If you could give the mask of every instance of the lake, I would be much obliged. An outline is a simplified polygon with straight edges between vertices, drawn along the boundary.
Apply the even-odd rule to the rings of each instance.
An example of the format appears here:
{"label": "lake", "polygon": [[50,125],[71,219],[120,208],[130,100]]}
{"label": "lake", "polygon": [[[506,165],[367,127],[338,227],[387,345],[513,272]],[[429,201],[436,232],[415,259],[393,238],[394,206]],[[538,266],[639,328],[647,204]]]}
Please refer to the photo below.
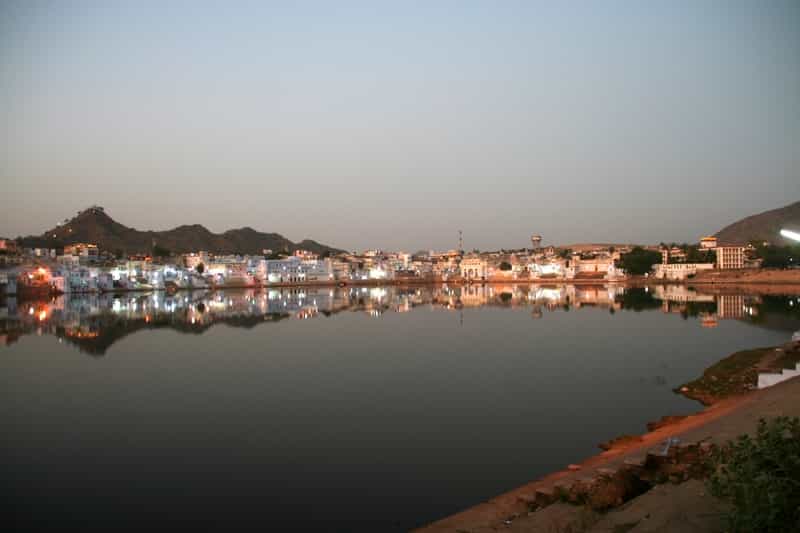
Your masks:
{"label": "lake", "polygon": [[704,293],[682,287],[512,286],[312,288],[165,294],[75,295],[33,302],[0,301],[0,448],[0,509],[21,528],[107,530],[184,526],[230,530],[403,531],[456,512],[598,452],[597,444],[626,433],[643,433],[646,423],[668,414],[688,414],[702,406],[671,391],[724,356],[741,349],[785,343],[800,326],[800,300],[796,296]]}

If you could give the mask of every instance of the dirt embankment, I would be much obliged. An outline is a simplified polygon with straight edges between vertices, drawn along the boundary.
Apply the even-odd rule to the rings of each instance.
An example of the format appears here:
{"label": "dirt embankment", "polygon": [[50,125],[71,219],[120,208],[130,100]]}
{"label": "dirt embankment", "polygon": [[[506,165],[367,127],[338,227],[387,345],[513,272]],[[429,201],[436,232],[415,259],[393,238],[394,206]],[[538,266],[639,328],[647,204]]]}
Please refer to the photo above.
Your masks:
{"label": "dirt embankment", "polygon": [[706,283],[735,283],[772,284],[796,284],[800,283],[800,269],[773,269],[766,268],[762,269],[711,270],[698,272],[696,276],[686,282],[691,284]]}

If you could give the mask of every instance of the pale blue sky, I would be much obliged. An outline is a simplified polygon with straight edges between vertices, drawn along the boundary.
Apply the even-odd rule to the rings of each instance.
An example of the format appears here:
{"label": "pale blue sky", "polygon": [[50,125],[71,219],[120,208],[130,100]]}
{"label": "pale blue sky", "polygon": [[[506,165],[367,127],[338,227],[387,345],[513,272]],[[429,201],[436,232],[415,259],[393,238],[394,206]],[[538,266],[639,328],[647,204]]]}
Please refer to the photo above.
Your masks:
{"label": "pale blue sky", "polygon": [[800,199],[800,1],[704,2],[343,2],[26,2],[0,2],[0,235],[36,234],[91,204],[101,204],[120,222],[142,229],[166,229],[182,223],[201,223],[216,231],[247,225],[297,240],[309,237],[344,248],[454,248],[458,229],[464,229],[466,248],[526,246],[531,232],[544,234],[545,242],[693,240],[740,217]]}

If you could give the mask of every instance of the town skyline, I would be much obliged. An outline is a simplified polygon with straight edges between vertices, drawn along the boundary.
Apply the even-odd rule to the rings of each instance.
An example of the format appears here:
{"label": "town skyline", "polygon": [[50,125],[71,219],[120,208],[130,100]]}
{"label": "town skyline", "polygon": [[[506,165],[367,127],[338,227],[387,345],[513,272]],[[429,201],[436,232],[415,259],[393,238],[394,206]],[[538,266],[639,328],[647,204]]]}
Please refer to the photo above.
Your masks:
{"label": "town skyline", "polygon": [[[459,239],[463,241],[463,250],[469,251],[475,249],[484,251],[529,248],[531,236],[535,234],[542,237],[543,245],[564,247],[569,245],[598,243],[611,244],[631,244],[652,245],[662,243],[690,243],[695,242],[705,235],[712,235],[724,227],[739,220],[729,220],[714,229],[706,228],[684,238],[662,238],[658,240],[632,239],[625,239],[612,236],[605,238],[590,239],[585,236],[577,235],[571,239],[555,240],[539,233],[527,231],[523,228],[515,232],[520,234],[520,240],[512,242],[509,235],[505,236],[508,241],[500,244],[488,242],[482,246],[471,244],[464,230],[454,229],[452,242],[442,242],[441,246],[413,244],[414,240],[408,239],[410,245],[394,247],[379,243],[362,246],[342,246],[335,240],[321,239],[312,234],[299,237],[291,235],[291,228],[285,232],[270,228],[264,228],[249,224],[218,228],[211,228],[201,221],[193,220],[177,222],[173,226],[162,228],[130,225],[117,217],[111,217],[113,221],[142,232],[161,232],[168,231],[184,226],[200,225],[216,234],[247,228],[266,233],[276,233],[298,243],[307,240],[312,240],[329,247],[350,251],[379,250],[402,250],[410,252],[436,250],[451,250],[458,249]],[[0,237],[6,238],[33,237],[43,235],[53,229],[64,225],[75,217],[94,208],[96,206],[85,206],[71,215],[50,225],[36,229],[29,233],[13,233],[0,226]],[[754,212],[745,212],[739,219],[758,214]],[[100,208],[108,213],[115,214],[104,206]],[[390,237],[388,241],[394,240]]]}
{"label": "town skyline", "polygon": [[467,247],[514,247],[534,231],[550,242],[694,240],[739,218],[800,198],[798,171],[800,116],[800,5],[791,1],[711,6],[685,1],[656,6],[623,1],[616,9],[556,4],[467,2],[421,6],[321,2],[226,6],[200,2],[190,8],[153,2],[44,4],[12,1],[0,5],[0,136],[5,140],[0,149],[0,232],[7,237],[36,233],[95,202],[135,228],[160,230],[197,222],[216,232],[247,226],[299,240],[308,237],[344,248],[453,248],[460,228]]}

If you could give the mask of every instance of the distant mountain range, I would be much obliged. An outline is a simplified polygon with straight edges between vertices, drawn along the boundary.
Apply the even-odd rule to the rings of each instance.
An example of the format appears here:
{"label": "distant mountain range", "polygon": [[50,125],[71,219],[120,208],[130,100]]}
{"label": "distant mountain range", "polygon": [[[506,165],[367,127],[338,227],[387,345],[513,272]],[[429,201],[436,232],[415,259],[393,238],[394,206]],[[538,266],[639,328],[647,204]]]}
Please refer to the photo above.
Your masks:
{"label": "distant mountain range", "polygon": [[715,234],[720,243],[745,244],[751,241],[765,241],[774,244],[784,245],[791,243],[778,234],[782,228],[800,232],[800,201],[786,206],[747,217],[731,224]]}
{"label": "distant mountain range", "polygon": [[338,253],[343,251],[311,240],[305,240],[295,243],[277,233],[263,233],[249,227],[229,230],[219,235],[198,224],[181,226],[165,231],[142,231],[128,227],[113,220],[102,207],[92,207],[81,212],[73,218],[39,236],[31,236],[23,239],[23,247],[58,247],[67,244],[84,242],[96,244],[103,250],[126,255],[151,253],[155,246],[177,253],[195,252],[201,250],[219,254],[235,253],[240,254],[261,254],[264,249],[269,249],[274,251],[291,253],[299,249],[307,250],[319,254],[327,252]]}

